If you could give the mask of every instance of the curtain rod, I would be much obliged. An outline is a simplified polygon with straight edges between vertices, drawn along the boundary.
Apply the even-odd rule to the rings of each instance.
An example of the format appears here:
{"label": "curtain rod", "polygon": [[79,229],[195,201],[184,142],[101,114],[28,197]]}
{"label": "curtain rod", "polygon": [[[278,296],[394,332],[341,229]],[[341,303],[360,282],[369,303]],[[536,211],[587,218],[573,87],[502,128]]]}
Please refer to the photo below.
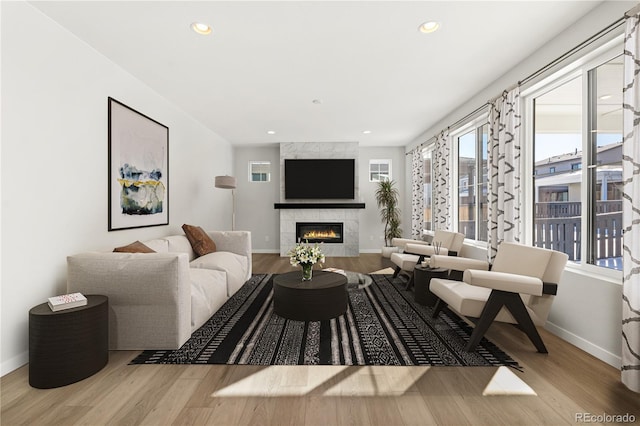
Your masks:
{"label": "curtain rod", "polygon": [[465,121],[466,121],[472,117],[477,114],[489,104],[488,101],[477,108],[473,111],[467,114],[466,115],[447,127],[448,128],[455,127]]}
{"label": "curtain rod", "polygon": [[588,39],[574,47],[549,63],[523,79],[519,81],[517,85],[522,85],[529,82],[556,65],[579,51],[592,44],[602,37],[606,35],[620,26],[626,21],[624,16],[592,36]]}
{"label": "curtain rod", "polygon": [[[467,120],[478,113],[489,104],[487,102],[476,109],[455,122],[447,127],[447,129],[454,127],[462,122]],[[420,149],[429,144],[429,142],[437,138],[437,136],[435,135],[425,141],[417,145],[416,147],[405,153],[405,155],[409,155],[416,149]]]}

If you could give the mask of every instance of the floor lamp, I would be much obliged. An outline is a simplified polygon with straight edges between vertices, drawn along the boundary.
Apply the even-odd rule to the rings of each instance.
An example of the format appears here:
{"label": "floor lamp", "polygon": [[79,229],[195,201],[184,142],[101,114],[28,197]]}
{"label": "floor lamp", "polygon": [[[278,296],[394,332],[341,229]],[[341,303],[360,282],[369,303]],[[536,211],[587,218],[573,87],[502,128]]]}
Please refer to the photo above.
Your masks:
{"label": "floor lamp", "polygon": [[235,177],[226,175],[222,176],[215,176],[215,188],[230,189],[232,190],[232,231],[235,230],[235,190],[237,181]]}

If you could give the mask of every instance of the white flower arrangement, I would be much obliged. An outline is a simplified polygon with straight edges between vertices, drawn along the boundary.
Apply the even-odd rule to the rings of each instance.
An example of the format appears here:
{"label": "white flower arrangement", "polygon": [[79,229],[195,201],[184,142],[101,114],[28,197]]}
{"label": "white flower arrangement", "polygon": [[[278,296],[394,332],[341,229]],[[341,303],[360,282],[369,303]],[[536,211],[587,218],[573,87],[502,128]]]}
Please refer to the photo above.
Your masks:
{"label": "white flower arrangement", "polygon": [[300,242],[296,246],[289,250],[287,254],[290,258],[290,264],[294,266],[319,263],[321,264],[325,262],[325,256],[322,252],[319,244],[317,243],[312,246],[307,243]]}

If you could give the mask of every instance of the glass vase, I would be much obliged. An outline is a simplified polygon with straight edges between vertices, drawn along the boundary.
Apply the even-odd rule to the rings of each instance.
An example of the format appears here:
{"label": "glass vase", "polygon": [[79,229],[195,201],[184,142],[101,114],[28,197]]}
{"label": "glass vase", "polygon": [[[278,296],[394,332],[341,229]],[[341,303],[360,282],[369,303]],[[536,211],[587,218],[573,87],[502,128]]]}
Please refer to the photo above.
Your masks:
{"label": "glass vase", "polygon": [[312,280],[312,270],[313,264],[309,263],[305,263],[307,264],[301,264],[302,270],[302,281],[308,281]]}

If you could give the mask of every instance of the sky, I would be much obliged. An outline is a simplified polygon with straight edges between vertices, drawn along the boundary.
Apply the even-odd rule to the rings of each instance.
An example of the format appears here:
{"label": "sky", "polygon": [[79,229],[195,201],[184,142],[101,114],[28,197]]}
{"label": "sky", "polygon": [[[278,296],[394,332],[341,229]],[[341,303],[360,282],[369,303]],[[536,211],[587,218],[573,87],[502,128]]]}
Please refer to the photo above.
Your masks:
{"label": "sky", "polygon": [[[546,159],[553,156],[575,152],[575,150],[582,151],[582,139],[580,134],[551,134],[546,133],[542,134],[536,134],[535,139],[535,162]],[[598,135],[597,145],[598,147],[622,141],[622,134],[608,134],[602,133]]]}

